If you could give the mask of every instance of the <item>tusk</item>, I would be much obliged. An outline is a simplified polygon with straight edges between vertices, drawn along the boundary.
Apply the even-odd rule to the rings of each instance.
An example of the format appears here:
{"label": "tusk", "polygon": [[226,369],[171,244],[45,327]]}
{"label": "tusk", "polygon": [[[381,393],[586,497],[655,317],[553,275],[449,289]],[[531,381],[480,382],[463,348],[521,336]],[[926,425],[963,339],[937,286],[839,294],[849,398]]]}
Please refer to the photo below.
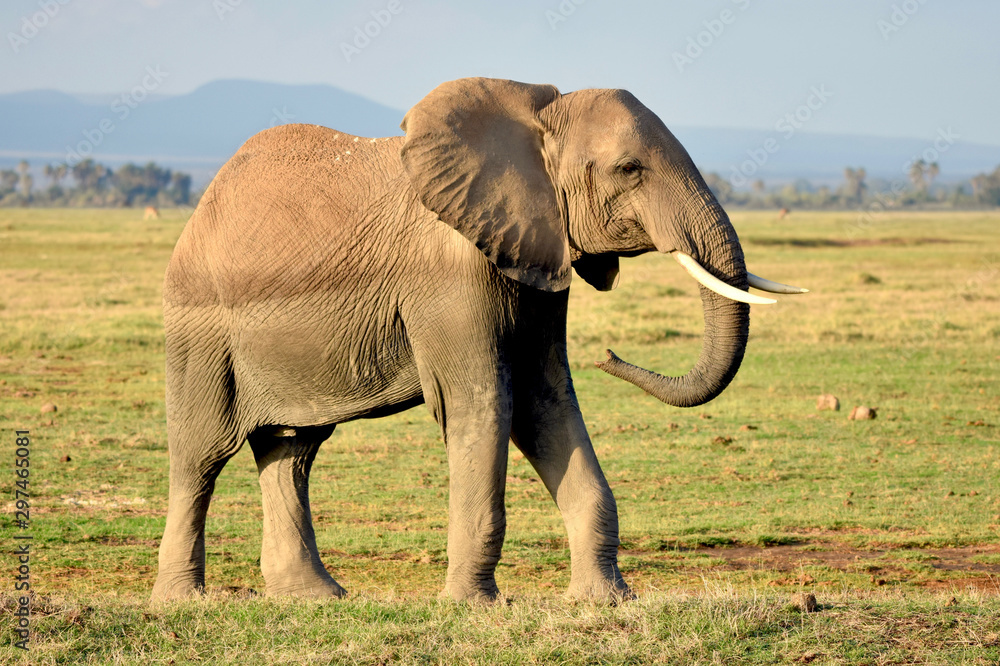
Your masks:
{"label": "tusk", "polygon": [[760,290],[772,293],[785,294],[792,294],[809,293],[808,289],[787,285],[779,283],[759,277],[748,272],[747,275],[750,286]]}
{"label": "tusk", "polygon": [[773,299],[757,296],[741,290],[723,282],[711,274],[689,255],[676,251],[672,254],[676,261],[698,282],[710,290],[729,299],[750,304],[772,304],[778,302]]}

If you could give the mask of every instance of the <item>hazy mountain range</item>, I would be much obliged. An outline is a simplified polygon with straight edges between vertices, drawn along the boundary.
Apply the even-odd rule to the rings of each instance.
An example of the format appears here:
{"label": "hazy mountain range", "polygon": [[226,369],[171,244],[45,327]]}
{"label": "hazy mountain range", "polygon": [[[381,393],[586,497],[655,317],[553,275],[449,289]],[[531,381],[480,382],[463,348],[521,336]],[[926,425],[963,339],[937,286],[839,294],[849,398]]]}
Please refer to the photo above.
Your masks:
{"label": "hazy mountain range", "polygon": [[[226,159],[250,136],[266,127],[292,122],[316,123],[361,136],[397,135],[404,111],[387,107],[330,85],[288,85],[238,80],[212,81],[189,94],[175,96],[83,96],[47,90],[0,94],[0,166],[7,168],[26,158],[37,171],[42,165],[89,157],[112,166],[129,161],[143,163],[151,160],[192,173],[196,186],[206,183]],[[955,182],[1000,166],[1000,147],[966,142],[948,127],[936,128],[926,137],[910,139],[811,133],[786,124],[771,130],[720,128],[670,127],[704,172],[714,171],[740,186],[740,175],[772,184],[805,178],[817,183],[840,183],[845,166],[865,167],[870,178],[906,181],[905,163],[927,151],[940,165],[940,181]]]}

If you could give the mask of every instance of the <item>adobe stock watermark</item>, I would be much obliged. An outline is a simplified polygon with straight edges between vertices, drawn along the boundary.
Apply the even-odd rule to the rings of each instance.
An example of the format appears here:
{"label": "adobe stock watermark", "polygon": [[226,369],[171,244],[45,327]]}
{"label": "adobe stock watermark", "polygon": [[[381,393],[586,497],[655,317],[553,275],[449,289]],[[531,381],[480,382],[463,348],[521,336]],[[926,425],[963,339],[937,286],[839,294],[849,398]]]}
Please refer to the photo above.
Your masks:
{"label": "adobe stock watermark", "polygon": [[[704,30],[700,31],[693,36],[688,36],[686,46],[682,52],[676,51],[671,55],[679,73],[683,73],[684,69],[694,63],[709,48],[719,39],[729,26],[736,22],[738,14],[730,9],[723,9],[716,18],[703,21]],[[745,11],[751,5],[751,0],[731,0],[732,4],[736,5],[741,11]]]}
{"label": "adobe stock watermark", "polygon": [[929,146],[918,154],[913,155],[902,164],[900,168],[901,177],[895,178],[884,191],[874,193],[874,200],[861,210],[855,223],[845,228],[845,232],[849,239],[869,230],[875,223],[875,215],[895,206],[906,192],[906,185],[912,165],[920,159],[928,163],[935,162],[954,145],[961,136],[950,127],[944,128],[938,128],[936,136]]}
{"label": "adobe stock watermark", "polygon": [[787,142],[807,123],[813,118],[814,114],[822,108],[833,95],[824,84],[812,87],[804,102],[792,111],[777,119],[773,127],[781,136],[780,140],[772,136],[768,136],[759,147],[747,150],[748,159],[737,165],[732,165],[729,181],[733,186],[740,187],[746,184],[749,178],[753,177],[761,167],[767,163],[771,156],[779,152],[783,142]]}
{"label": "adobe stock watermark", "polygon": [[876,25],[882,35],[884,41],[888,41],[893,33],[900,31],[928,0],[904,0],[901,3],[892,5],[890,13],[887,19],[881,18],[876,21]]}
{"label": "adobe stock watermark", "polygon": [[[112,101],[110,108],[117,118],[118,122],[124,122],[147,96],[157,89],[169,74],[161,70],[160,66],[147,66],[145,70],[146,74],[142,79],[141,83]],[[104,117],[95,128],[82,131],[83,139],[74,146],[66,146],[66,164],[71,167],[91,156],[96,148],[102,144],[106,136],[114,132],[117,126],[115,121],[110,117]]]}
{"label": "adobe stock watermark", "polygon": [[401,0],[389,0],[384,9],[370,11],[373,20],[368,21],[361,26],[355,26],[352,42],[340,42],[340,48],[345,58],[348,63],[370,45],[373,39],[379,36],[385,28],[389,26],[395,16],[399,15],[403,10]]}
{"label": "adobe stock watermark", "polygon": [[212,6],[215,11],[217,16],[220,21],[224,21],[227,14],[234,12],[243,2],[243,0],[213,0]]}
{"label": "adobe stock watermark", "polygon": [[47,26],[54,17],[58,15],[64,5],[68,4],[71,0],[39,0],[37,4],[39,11],[22,17],[19,32],[8,31],[7,37],[12,50],[16,54],[34,38],[41,30]]}
{"label": "adobe stock watermark", "polygon": [[269,127],[274,127],[291,123],[295,118],[296,116],[288,111],[284,105],[280,110],[276,107],[272,107],[272,118],[271,116]]}
{"label": "adobe stock watermark", "polygon": [[569,17],[575,13],[578,7],[584,4],[587,0],[562,0],[555,9],[546,10],[545,17],[549,24],[552,31],[557,30],[560,24],[568,20]]}

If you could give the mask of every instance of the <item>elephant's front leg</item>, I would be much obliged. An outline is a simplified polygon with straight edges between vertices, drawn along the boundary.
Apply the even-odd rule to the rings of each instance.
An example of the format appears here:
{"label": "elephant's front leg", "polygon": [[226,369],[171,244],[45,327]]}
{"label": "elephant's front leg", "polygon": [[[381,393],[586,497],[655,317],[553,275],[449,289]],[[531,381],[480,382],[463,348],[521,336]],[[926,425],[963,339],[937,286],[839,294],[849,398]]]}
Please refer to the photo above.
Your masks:
{"label": "elephant's front leg", "polygon": [[490,348],[486,333],[470,340],[461,338],[463,326],[454,325],[441,329],[452,334],[443,341],[435,340],[417,354],[421,385],[426,403],[443,430],[449,465],[448,571],[443,595],[459,600],[494,600],[499,593],[495,578],[495,569],[500,557],[506,529],[504,495],[512,406],[509,371],[493,354],[465,353],[462,357],[454,354],[459,350]]}
{"label": "elephant's front leg", "polygon": [[493,600],[499,593],[495,578],[495,570],[501,554],[506,528],[504,497],[510,424],[509,409],[505,397],[496,397],[483,404],[448,412],[445,430],[450,476],[449,496],[448,569],[444,594],[458,600],[474,599]]}
{"label": "elephant's front leg", "polygon": [[557,345],[551,348],[550,358],[540,363],[524,365],[514,391],[516,397],[512,435],[516,444],[539,474],[563,515],[568,534],[571,560],[571,581],[567,596],[616,600],[633,596],[618,569],[619,528],[616,502],[599,464],[580,412],[571,381],[564,346]]}
{"label": "elephant's front leg", "polygon": [[256,459],[262,495],[264,521],[261,567],[269,595],[287,595],[311,597],[342,596],[346,593],[324,568],[317,549],[308,498],[308,479],[312,464],[319,447],[332,432],[333,426],[299,428],[292,432],[283,432],[265,428],[258,430],[248,438]]}

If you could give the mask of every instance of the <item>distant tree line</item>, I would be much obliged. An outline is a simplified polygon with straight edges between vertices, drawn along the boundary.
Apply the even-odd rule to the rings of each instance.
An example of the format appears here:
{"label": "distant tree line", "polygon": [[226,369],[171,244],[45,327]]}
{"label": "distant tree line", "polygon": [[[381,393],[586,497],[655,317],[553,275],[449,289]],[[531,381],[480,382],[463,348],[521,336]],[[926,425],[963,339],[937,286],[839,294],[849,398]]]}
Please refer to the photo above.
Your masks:
{"label": "distant tree line", "polygon": [[87,158],[71,166],[64,164],[47,164],[42,171],[48,182],[45,187],[39,187],[32,175],[28,161],[21,161],[16,169],[0,170],[0,206],[49,206],[90,207],[171,206],[192,205],[191,178],[190,174],[161,167],[152,162],[142,166],[129,163],[113,169]]}
{"label": "distant tree line", "polygon": [[[844,168],[844,180],[838,187],[816,186],[804,178],[778,187],[770,187],[762,180],[753,180],[750,191],[738,190],[716,172],[707,173],[704,179],[722,204],[751,208],[851,209],[877,202],[887,207],[965,207],[1000,206],[1000,165],[991,173],[978,174],[965,184],[947,186],[934,183],[941,170],[937,163],[917,160],[909,168],[906,182],[869,179],[864,167]],[[45,165],[43,173],[48,182],[44,188],[36,184],[27,161],[21,161],[16,169],[0,170],[0,206],[56,206],[85,207],[172,206],[197,204],[198,196],[192,195],[190,174],[158,166],[153,161],[143,166],[129,163],[114,170],[87,158],[71,167],[65,164]]]}
{"label": "distant tree line", "polygon": [[922,206],[942,208],[1000,206],[1000,165],[990,174],[979,174],[966,183],[947,186],[933,182],[941,172],[938,163],[918,160],[911,164],[905,180],[888,181],[883,179],[870,179],[863,167],[845,167],[842,183],[838,187],[816,186],[805,178],[777,187],[770,187],[762,180],[752,181],[750,191],[735,189],[730,182],[714,172],[705,175],[706,182],[722,204],[753,208],[849,209],[877,202],[887,207],[905,207]]}

